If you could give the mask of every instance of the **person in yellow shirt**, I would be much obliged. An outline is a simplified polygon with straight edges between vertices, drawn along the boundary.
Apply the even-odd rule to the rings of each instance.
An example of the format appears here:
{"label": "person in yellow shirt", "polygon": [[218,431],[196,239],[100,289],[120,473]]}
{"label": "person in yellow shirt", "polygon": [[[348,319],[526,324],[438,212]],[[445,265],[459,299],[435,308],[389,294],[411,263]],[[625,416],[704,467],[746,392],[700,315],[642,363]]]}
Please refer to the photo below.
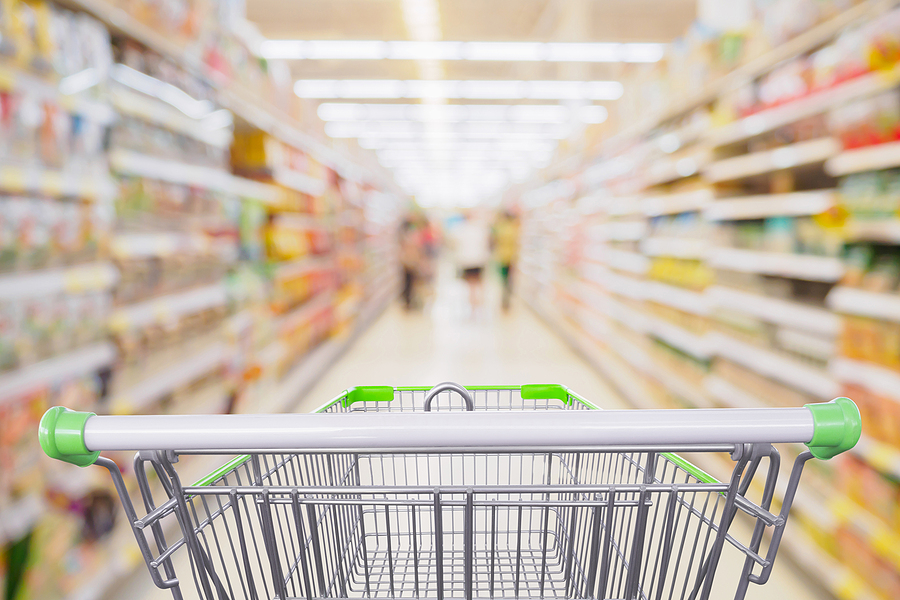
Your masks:
{"label": "person in yellow shirt", "polygon": [[495,259],[499,265],[503,284],[502,305],[504,311],[508,310],[510,305],[512,289],[512,270],[518,255],[519,245],[519,225],[517,217],[511,211],[504,211],[494,224],[492,237]]}

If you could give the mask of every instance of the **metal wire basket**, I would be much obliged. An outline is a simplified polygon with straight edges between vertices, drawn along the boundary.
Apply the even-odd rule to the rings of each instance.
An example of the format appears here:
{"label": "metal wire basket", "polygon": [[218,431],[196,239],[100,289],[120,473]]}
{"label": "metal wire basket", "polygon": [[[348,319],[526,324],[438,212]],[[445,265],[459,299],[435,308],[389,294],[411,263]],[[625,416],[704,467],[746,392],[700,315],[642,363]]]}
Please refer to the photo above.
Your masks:
{"label": "metal wire basket", "polygon": [[[734,596],[742,599],[750,583],[764,584],[769,577],[804,463],[814,456],[825,459],[854,445],[860,434],[859,410],[847,398],[801,408],[645,411],[592,411],[594,405],[562,386],[466,387],[448,383],[431,388],[354,387],[310,415],[98,417],[57,408],[46,413],[41,428],[41,441],[49,455],[82,465],[95,463],[109,469],[155,585],[183,597],[172,558],[185,548],[198,596],[211,599],[308,598],[708,598],[724,545],[742,553],[744,564]],[[183,486],[176,467],[179,454],[225,454],[244,452],[195,485]],[[139,450],[133,461],[146,514],[138,518],[117,465],[99,454],[99,450]],[[770,510],[780,468],[775,442],[803,442],[811,448],[796,459],[778,514]],[[729,481],[719,482],[672,452],[729,452],[735,464]],[[753,533],[745,544],[728,533],[738,514],[750,519]],[[165,499],[156,501],[147,475],[147,464],[158,474]],[[762,496],[753,502],[747,492],[754,477],[764,477]],[[167,521],[177,522],[178,542],[166,542]],[[765,552],[761,549],[766,531],[771,533]]]}

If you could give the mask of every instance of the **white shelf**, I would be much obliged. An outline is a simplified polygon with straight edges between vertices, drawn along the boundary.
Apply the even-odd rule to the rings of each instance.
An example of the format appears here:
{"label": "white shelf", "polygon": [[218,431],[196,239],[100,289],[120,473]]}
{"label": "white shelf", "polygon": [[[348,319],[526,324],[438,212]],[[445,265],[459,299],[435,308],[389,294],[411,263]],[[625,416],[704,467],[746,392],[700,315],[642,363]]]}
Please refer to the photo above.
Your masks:
{"label": "white shelf", "polygon": [[900,70],[895,69],[889,72],[875,72],[858,77],[829,89],[822,90],[780,106],[768,109],[713,130],[707,138],[715,146],[722,146],[742,141],[809,117],[821,114],[850,101],[891,89],[900,83]]}
{"label": "white shelf", "polygon": [[125,260],[188,254],[192,255],[210,253],[211,247],[209,238],[204,235],[170,232],[156,232],[150,233],[140,232],[116,233],[110,243],[111,254],[116,258]]}
{"label": "white shelf", "polygon": [[0,514],[0,547],[5,547],[7,543],[21,539],[43,515],[46,508],[46,501],[39,493],[31,493],[7,505],[3,505]]}
{"label": "white shelf", "polygon": [[835,337],[840,330],[841,322],[838,316],[825,309],[721,286],[712,286],[707,292],[714,306],[749,315],[762,320],[784,326],[812,332],[825,336]]}
{"label": "white shelf", "polygon": [[288,169],[276,169],[273,173],[273,179],[278,183],[284,186],[303,193],[313,196],[321,196],[327,190],[327,185],[325,181],[300,172]]}
{"label": "white shelf", "polygon": [[646,333],[700,360],[707,360],[714,354],[714,348],[708,335],[698,335],[684,329],[679,326],[664,320],[645,314],[644,319],[646,323]]}
{"label": "white shelf", "polygon": [[772,216],[804,216],[820,214],[833,207],[835,203],[835,192],[831,189],[780,194],[768,194],[720,199],[703,206],[703,216],[709,221],[730,221],[760,219]]}
{"label": "white shelf", "polygon": [[188,185],[222,192],[275,204],[281,202],[281,191],[275,186],[234,176],[223,169],[192,165],[121,149],[110,153],[110,165],[113,170],[123,174],[159,180],[182,185]]}
{"label": "white shelf", "polygon": [[836,282],[843,277],[845,269],[841,259],[832,257],[761,251],[720,247],[710,249],[708,263],[715,268],[750,273],[755,273],[811,281]]}
{"label": "white shelf", "polygon": [[291,330],[295,328],[309,320],[311,316],[331,305],[334,299],[334,293],[330,290],[325,290],[318,293],[304,303],[299,307],[279,318],[276,322],[276,327],[280,330],[284,329]]}
{"label": "white shelf", "polygon": [[844,151],[830,159],[825,166],[827,173],[836,177],[861,172],[880,170],[900,166],[900,142],[893,142]]}
{"label": "white shelf", "polygon": [[609,216],[625,216],[642,214],[643,210],[643,206],[644,196],[621,196],[610,198],[606,204],[607,207],[606,211]]}
{"label": "white shelf", "polygon": [[684,312],[701,316],[706,316],[710,313],[711,303],[709,296],[704,292],[699,292],[653,281],[645,281],[643,287],[644,299],[671,307]]}
{"label": "white shelf", "polygon": [[900,450],[888,444],[870,438],[863,434],[857,444],[851,451],[851,452],[864,460],[877,470],[891,476],[896,479],[900,479]]}
{"label": "white shelf", "polygon": [[714,200],[713,190],[706,188],[651,197],[643,201],[641,205],[644,213],[649,216],[657,216],[697,211]]}
{"label": "white shelf", "polygon": [[658,364],[654,364],[653,368],[648,374],[659,382],[663,387],[672,392],[677,396],[687,401],[695,408],[712,408],[712,404],[709,397],[705,394],[703,390],[691,382],[684,379],[677,373],[669,370],[669,368]]}
{"label": "white shelf", "polygon": [[664,256],[692,260],[702,260],[707,256],[709,248],[708,240],[687,238],[658,236],[644,239],[641,245],[641,249],[644,254],[648,256]]}
{"label": "white shelf", "polygon": [[868,317],[881,320],[900,322],[900,295],[892,293],[878,293],[850,287],[839,286],[832,289],[827,298],[828,305],[838,313]]}
{"label": "white shelf", "polygon": [[650,262],[647,257],[636,252],[612,249],[607,249],[604,256],[606,263],[609,267],[639,275],[645,274],[649,270]]}
{"label": "white shelf", "polygon": [[644,280],[622,275],[605,270],[598,269],[592,280],[604,287],[609,292],[635,300],[643,300],[645,297]]}
{"label": "white shelf", "polygon": [[145,120],[165,128],[190,137],[212,146],[226,149],[230,147],[233,136],[230,128],[226,127],[215,129],[208,128],[202,121],[193,119],[174,107],[160,100],[114,83],[109,88],[109,96],[112,104],[119,113]]}
{"label": "white shelf", "polygon": [[840,151],[840,143],[835,139],[829,137],[787,145],[771,150],[763,151],[720,160],[712,163],[705,169],[704,174],[707,180],[714,182],[735,180],[771,172],[824,162],[835,155]]}
{"label": "white shelf", "polygon": [[103,342],[89,346],[70,352],[0,375],[0,405],[38,388],[47,387],[95,372],[115,361],[116,353],[112,344]]}
{"label": "white shelf", "polygon": [[118,414],[124,414],[138,412],[159,400],[196,380],[221,366],[231,355],[227,346],[221,343],[215,343],[209,347],[167,369],[152,375],[135,385],[125,392],[118,394],[113,398],[111,404],[113,411]]}
{"label": "white shelf", "polygon": [[184,316],[224,305],[228,302],[227,291],[223,283],[218,283],[199,288],[155,298],[121,308],[114,311],[109,320],[111,329],[119,333],[130,330],[143,328],[155,324],[173,323]]}
{"label": "white shelf", "polygon": [[843,383],[855,385],[865,388],[875,393],[900,403],[900,373],[873,363],[842,357],[836,357],[829,363],[829,371],[834,378]]}
{"label": "white shelf", "polygon": [[647,186],[655,186],[698,175],[710,161],[710,150],[703,148],[684,156],[659,158],[651,163],[648,168]]}
{"label": "white shelf", "polygon": [[39,271],[0,275],[0,300],[9,301],[40,297],[46,297],[65,293],[70,294],[77,294],[107,290],[111,288],[118,282],[119,272],[112,264],[99,262],[65,268],[50,269]]}
{"label": "white shelf", "polygon": [[311,271],[326,269],[334,267],[334,259],[328,255],[321,257],[306,257],[278,265],[275,269],[274,276],[275,280],[294,278],[302,275]]}
{"label": "white shelf", "polygon": [[92,170],[90,166],[84,169],[55,170],[36,165],[28,165],[0,162],[0,190],[9,193],[30,193],[51,197],[76,197],[86,199],[103,199],[112,198],[115,193],[115,188],[105,168],[94,173],[86,172]]}
{"label": "white shelf", "polygon": [[645,235],[647,225],[646,221],[636,221],[614,222],[607,223],[598,228],[602,238],[614,241],[634,241],[639,240]]}
{"label": "white shelf", "polygon": [[806,365],[799,361],[752,344],[747,343],[721,333],[713,333],[710,337],[717,354],[748,369],[824,400],[831,400],[840,393],[840,385],[830,378],[827,372]]}
{"label": "white shelf", "polygon": [[893,218],[888,219],[868,220],[851,220],[845,226],[843,234],[848,241],[861,241],[878,242],[890,244],[895,244],[900,243],[900,220]]}
{"label": "white shelf", "polygon": [[736,386],[730,382],[720,377],[713,375],[709,375],[704,380],[703,386],[707,393],[716,400],[722,404],[730,408],[770,408],[770,405],[766,404],[753,395]]}

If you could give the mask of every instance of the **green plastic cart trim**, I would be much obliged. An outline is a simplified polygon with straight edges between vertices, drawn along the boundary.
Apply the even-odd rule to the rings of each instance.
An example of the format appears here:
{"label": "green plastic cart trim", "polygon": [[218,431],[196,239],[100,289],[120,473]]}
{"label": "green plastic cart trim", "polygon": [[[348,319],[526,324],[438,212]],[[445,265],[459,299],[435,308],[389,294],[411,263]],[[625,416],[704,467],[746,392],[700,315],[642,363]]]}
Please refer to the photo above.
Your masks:
{"label": "green plastic cart trim", "polygon": [[825,403],[808,404],[804,406],[811,411],[814,423],[814,431],[813,438],[806,444],[810,452],[818,459],[827,460],[853,448],[860,439],[862,430],[861,416],[858,408],[853,401],[845,397],[841,397]]}
{"label": "green plastic cart trim", "polygon": [[82,467],[91,466],[99,456],[99,451],[92,452],[87,449],[84,442],[84,430],[87,420],[96,414],[91,412],[73,411],[64,407],[57,406],[48,409],[42,417],[40,422],[38,435],[40,444],[45,453],[50,457]]}
{"label": "green plastic cart trim", "polygon": [[194,487],[207,486],[216,481],[234,469],[250,459],[250,455],[241,455],[236,457],[213,472],[202,478],[193,484]]}
{"label": "green plastic cart trim", "polygon": [[564,386],[557,384],[526,384],[521,386],[520,391],[522,399],[555,399],[560,401],[567,405],[572,404],[574,400],[568,390]]}

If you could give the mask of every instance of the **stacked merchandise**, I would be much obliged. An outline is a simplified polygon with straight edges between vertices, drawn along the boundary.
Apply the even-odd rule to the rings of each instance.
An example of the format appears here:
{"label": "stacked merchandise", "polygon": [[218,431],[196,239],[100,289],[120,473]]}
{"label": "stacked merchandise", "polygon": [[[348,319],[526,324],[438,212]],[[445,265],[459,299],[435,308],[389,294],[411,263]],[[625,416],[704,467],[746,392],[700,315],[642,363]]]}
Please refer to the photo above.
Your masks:
{"label": "stacked merchandise", "polygon": [[[307,147],[288,120],[289,142],[278,142],[283,162],[275,180],[232,170],[248,136],[264,137],[247,119],[224,108],[241,86],[261,91],[256,101],[272,114],[283,114],[282,106],[265,104],[278,91],[259,61],[248,59],[234,36],[219,29],[231,3],[127,3],[132,17],[103,2],[74,2],[106,22],[44,2],[4,2],[0,22],[0,404],[0,588],[7,599],[100,598],[141,561],[109,480],[99,468],[73,472],[43,458],[34,433],[48,406],[117,414],[286,410],[390,294],[395,281],[393,245],[398,199],[329,151]],[[164,15],[169,39],[137,25],[133,17],[156,26]],[[132,487],[131,456],[114,456]],[[199,462],[189,468],[199,476],[211,467]],[[258,113],[256,104],[244,104],[245,116]],[[369,247],[379,255],[369,262]]]}
{"label": "stacked merchandise", "polygon": [[[795,500],[795,524],[784,540],[790,555],[838,598],[896,598],[900,593],[900,523],[897,510],[900,494],[900,230],[898,57],[900,9],[885,13],[884,3],[861,2],[768,55],[763,53],[692,95],[690,100],[665,107],[648,124],[628,129],[604,145],[600,159],[570,179],[583,187],[575,197],[614,196],[615,200],[582,217],[585,223],[616,224],[625,212],[641,212],[649,221],[631,249],[613,241],[600,255],[605,266],[597,268],[593,248],[582,251],[581,278],[571,282],[561,270],[548,275],[547,289],[562,288],[560,298],[601,282],[602,292],[581,296],[582,304],[564,304],[575,341],[606,352],[640,379],[631,383],[612,372],[610,379],[637,405],[643,392],[661,404],[675,399],[692,406],[796,406],[846,395],[857,401],[863,414],[863,439],[849,456],[816,465]],[[796,2],[772,2],[763,7],[757,37],[749,32],[742,43],[743,54],[799,32]],[[649,265],[643,278],[625,278],[628,268],[639,269],[640,260],[621,251],[636,250]],[[720,55],[690,72],[722,73]],[[622,180],[640,180],[637,200],[619,190]],[[790,446],[781,449],[785,469],[802,447]],[[528,220],[544,220],[545,207],[531,209]],[[729,465],[711,464],[709,471],[727,477]]]}

